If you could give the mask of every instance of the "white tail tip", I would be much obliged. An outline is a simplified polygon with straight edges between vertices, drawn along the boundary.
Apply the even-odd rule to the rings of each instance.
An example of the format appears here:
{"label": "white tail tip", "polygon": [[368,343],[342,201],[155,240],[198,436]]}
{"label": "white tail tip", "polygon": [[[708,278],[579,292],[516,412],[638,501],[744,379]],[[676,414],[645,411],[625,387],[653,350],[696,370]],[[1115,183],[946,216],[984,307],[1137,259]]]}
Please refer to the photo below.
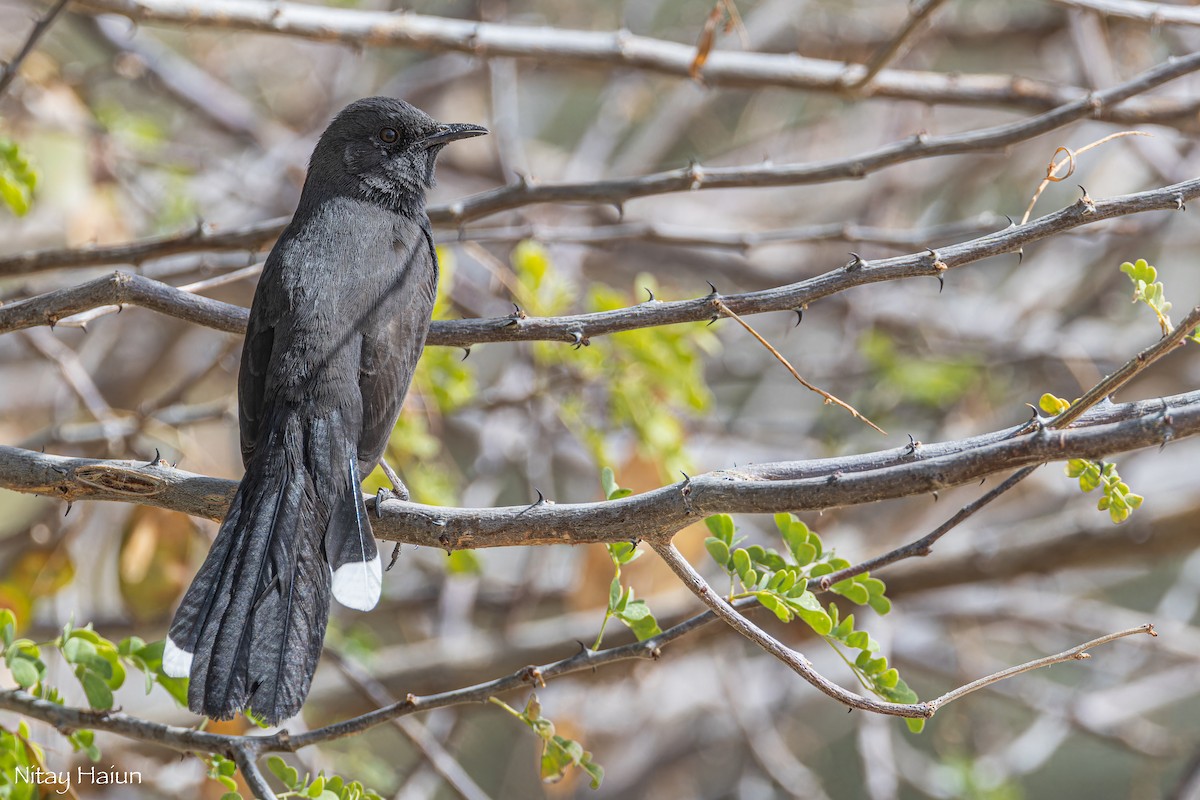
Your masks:
{"label": "white tail tip", "polygon": [[379,554],[369,561],[346,563],[336,569],[332,576],[332,593],[335,599],[344,606],[362,611],[368,611],[375,607],[380,599],[382,587],[382,568]]}
{"label": "white tail tip", "polygon": [[173,678],[189,678],[194,653],[189,652],[178,646],[168,637],[166,641],[163,655],[162,666],[164,673]]}

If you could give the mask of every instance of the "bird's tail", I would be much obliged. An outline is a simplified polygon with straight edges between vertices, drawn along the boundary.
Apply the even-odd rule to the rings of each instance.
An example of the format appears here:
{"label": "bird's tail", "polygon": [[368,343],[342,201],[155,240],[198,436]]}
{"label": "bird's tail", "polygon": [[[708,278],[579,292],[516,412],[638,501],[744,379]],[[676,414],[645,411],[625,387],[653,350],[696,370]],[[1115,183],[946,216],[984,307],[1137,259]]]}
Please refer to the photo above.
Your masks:
{"label": "bird's tail", "polygon": [[361,495],[355,440],[340,414],[316,420],[302,420],[293,410],[276,411],[268,435],[260,439],[226,517],[206,559],[183,598],[170,628],[163,659],[164,672],[175,677],[190,677],[189,708],[215,719],[228,719],[246,708],[270,725],[295,715],[306,698],[322,647],[332,595],[345,605],[365,610],[376,605],[381,587],[380,562]]}

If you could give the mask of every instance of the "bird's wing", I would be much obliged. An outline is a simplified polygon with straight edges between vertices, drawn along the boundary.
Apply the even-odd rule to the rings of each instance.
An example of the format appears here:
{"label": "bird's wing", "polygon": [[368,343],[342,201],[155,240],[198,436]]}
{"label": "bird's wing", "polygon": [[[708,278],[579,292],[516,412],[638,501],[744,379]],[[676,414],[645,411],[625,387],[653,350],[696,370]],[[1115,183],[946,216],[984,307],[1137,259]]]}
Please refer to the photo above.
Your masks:
{"label": "bird's wing", "polygon": [[417,362],[423,350],[436,292],[438,271],[436,257],[427,229],[420,229],[396,243],[396,255],[404,263],[393,286],[387,289],[378,309],[379,323],[365,331],[362,345],[359,384],[362,401],[362,429],[358,444],[359,463],[364,475],[377,463],[385,450],[413,376]]}
{"label": "bird's wing", "polygon": [[253,455],[263,416],[266,412],[265,389],[268,368],[273,348],[275,327],[272,320],[264,318],[262,314],[252,313],[245,338],[238,381],[239,388],[238,395],[241,448],[244,465],[248,466]]}

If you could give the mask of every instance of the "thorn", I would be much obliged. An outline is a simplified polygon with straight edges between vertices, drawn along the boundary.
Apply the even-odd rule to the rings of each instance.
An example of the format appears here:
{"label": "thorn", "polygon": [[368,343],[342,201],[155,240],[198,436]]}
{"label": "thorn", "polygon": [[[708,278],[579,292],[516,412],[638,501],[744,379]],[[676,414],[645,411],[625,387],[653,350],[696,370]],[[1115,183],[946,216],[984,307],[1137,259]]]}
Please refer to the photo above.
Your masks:
{"label": "thorn", "polygon": [[612,204],[617,213],[618,217],[618,222],[623,221],[624,215],[624,206],[622,202],[617,202]]}
{"label": "thorn", "polygon": [[679,470],[685,479],[680,489],[687,515],[694,514],[690,498],[691,491],[691,478],[687,473]]}
{"label": "thorn", "polygon": [[706,281],[711,289],[710,297],[717,296],[719,294],[714,284],[710,281]]}
{"label": "thorn", "polygon": [[644,302],[656,302],[655,296],[651,289],[647,287],[643,287],[645,291],[646,291],[648,295],[648,300]]}
{"label": "thorn", "polygon": [[523,310],[515,302],[513,303],[514,311],[508,316],[504,327],[509,327],[517,325],[519,321],[527,318],[527,316]]}
{"label": "thorn", "polygon": [[385,571],[390,571],[396,564],[401,551],[401,545],[398,541],[395,545],[388,564]]}
{"label": "thorn", "polygon": [[1023,247],[1017,251],[1018,259],[1018,266],[1022,265],[1023,259]]}
{"label": "thorn", "polygon": [[801,323],[803,319],[803,308],[792,309],[797,315],[797,321],[794,327],[798,327]]}
{"label": "thorn", "polygon": [[944,277],[941,273],[937,273],[936,277],[939,282],[939,296],[943,292],[944,288]]}
{"label": "thorn", "polygon": [[720,319],[718,315],[713,315],[710,319],[708,323],[707,322],[706,327],[710,326]]}
{"label": "thorn", "polygon": [[1082,196],[1079,202],[1083,205],[1085,215],[1086,214],[1095,213],[1095,203],[1088,194],[1086,189],[1081,185],[1078,186],[1082,192]]}
{"label": "thorn", "polygon": [[939,494],[937,490],[934,490],[932,493],[933,499],[935,503],[937,502],[939,498]]}
{"label": "thorn", "polygon": [[839,469],[830,474],[827,479],[827,484],[833,484],[837,482],[843,474],[842,470]]}
{"label": "thorn", "polygon": [[149,462],[144,465],[146,467],[153,467],[158,466],[161,460],[160,451],[158,448],[156,448],[155,455]]}
{"label": "thorn", "polygon": [[73,505],[73,501],[68,500],[66,503],[66,508],[64,512],[64,519],[68,515],[72,509]]}
{"label": "thorn", "polygon": [[534,508],[545,504],[548,502],[545,497],[542,491],[536,487],[534,487],[535,491],[537,492],[538,498],[535,502],[525,508],[516,515],[520,516]]}
{"label": "thorn", "polygon": [[1178,194],[1175,196],[1176,206],[1176,210],[1181,211],[1186,211],[1186,206],[1182,194]]}
{"label": "thorn", "polygon": [[852,257],[851,261],[844,266],[847,271],[852,271],[860,269],[866,264],[865,260],[858,254],[854,252],[849,253]]}
{"label": "thorn", "polygon": [[920,441],[915,439],[911,434],[907,434],[909,441],[905,448],[905,453],[909,455],[913,454],[923,445]]}
{"label": "thorn", "polygon": [[464,354],[461,360],[464,361],[470,356],[471,352],[471,347],[463,347]]}
{"label": "thorn", "polygon": [[1009,228],[1017,227],[1017,224],[1010,215],[1004,214],[1005,218],[1009,221]]}
{"label": "thorn", "polygon": [[590,346],[590,339],[585,336],[580,330],[574,330],[569,332],[572,339],[573,348],[577,350],[582,347]]}

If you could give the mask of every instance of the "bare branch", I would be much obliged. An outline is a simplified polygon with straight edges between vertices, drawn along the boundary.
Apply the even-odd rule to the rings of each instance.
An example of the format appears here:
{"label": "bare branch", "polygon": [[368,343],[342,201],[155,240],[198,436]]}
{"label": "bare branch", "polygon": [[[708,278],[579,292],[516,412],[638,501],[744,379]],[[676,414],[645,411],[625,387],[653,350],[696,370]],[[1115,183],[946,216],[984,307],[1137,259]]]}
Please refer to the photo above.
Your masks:
{"label": "bare branch", "polygon": [[1172,24],[1190,25],[1195,26],[1200,25],[1200,9],[1194,6],[1172,5],[1142,0],[1054,0],[1061,5],[1096,11],[1104,15],[1142,22],[1153,25]]}
{"label": "bare branch", "polygon": [[34,49],[40,39],[44,35],[67,4],[69,0],[58,0],[55,4],[38,20],[15,57],[0,69],[0,95],[3,95],[18,73],[23,62]]}
{"label": "bare branch", "polygon": [[995,683],[1029,671],[1073,660],[1083,660],[1091,657],[1087,651],[1121,638],[1139,634],[1147,634],[1153,637],[1157,637],[1153,624],[1146,624],[1141,626],[1109,634],[1082,644],[1060,653],[1006,669],[975,681],[946,693],[927,703],[935,710],[968,694]]}
{"label": "bare branch", "polygon": [[[457,795],[465,800],[488,800],[488,796],[428,729],[414,720],[397,718],[390,721],[425,758],[431,767]],[[326,649],[325,656],[332,656],[339,669],[349,682],[365,697],[378,707],[395,705],[398,701],[393,697],[384,685],[351,660],[334,651]]]}
{"label": "bare branch", "polygon": [[[1097,458],[1200,434],[1200,390],[1177,396],[1094,409],[1071,428],[1055,431],[1024,425],[955,442],[927,444],[915,451],[906,446],[859,456],[753,465],[691,477],[683,482],[614,501],[479,509],[436,507],[388,499],[379,510],[381,518],[372,525],[378,538],[450,550],[502,546],[616,542],[637,539],[664,541],[698,519],[715,513],[772,513],[840,507],[933,492],[1002,471],[1069,458]],[[0,487],[64,500],[105,500],[157,506],[215,520],[223,517],[237,484],[233,481],[201,476],[159,464],[67,458],[0,445]]]}
{"label": "bare branch", "polygon": [[[1168,335],[1141,351],[1118,370],[1102,380],[1069,408],[1044,424],[1047,429],[1064,429],[1149,366],[1181,345],[1200,323],[1200,306],[1198,306]],[[822,589],[827,589],[836,582],[914,556],[928,556],[933,544],[952,529],[1030,475],[1040,465],[1031,465],[1020,470],[977,500],[965,506],[948,520],[926,536],[882,555],[822,577],[820,584]]]}
{"label": "bare branch", "polygon": [[[637,36],[627,31],[598,32],[478,22],[421,15],[320,7],[280,1],[266,5],[245,0],[85,0],[79,7],[94,13],[118,13],[138,22],[253,31],[369,46],[407,47],[435,51],[459,51],[479,58],[520,57],[540,62],[640,69],[687,78],[696,49],[691,45]],[[872,97],[1044,110],[1086,96],[1082,89],[1004,75],[955,75],[903,70],[883,70],[874,77],[867,94]],[[778,87],[843,94],[846,80],[857,81],[856,66],[847,71],[844,63],[789,54],[719,51],[711,53],[700,74],[706,86]],[[1195,103],[1157,97],[1098,115],[1102,118],[1134,124],[1153,122],[1181,125],[1193,115]]]}
{"label": "bare branch", "polygon": [[0,258],[0,277],[19,275],[70,267],[127,264],[137,265],[147,261],[181,253],[235,251],[259,252],[274,242],[288,222],[290,218],[276,218],[225,231],[219,231],[204,223],[200,223],[190,230],[123,244],[52,249],[16,254]]}
{"label": "bare branch", "polygon": [[[934,260],[928,252],[859,263],[852,269],[841,267],[810,279],[762,291],[723,296],[722,301],[739,315],[791,310],[857,286],[903,278],[928,277],[993,256],[1017,251],[1026,245],[1083,225],[1153,210],[1182,210],[1187,202],[1200,196],[1200,178],[1152,190],[1098,201],[1082,201],[1021,226],[1014,225],[976,239],[938,249]],[[148,278],[118,272],[81,285],[0,306],[0,333],[56,322],[68,316],[102,305],[138,305],[215,329],[243,333],[248,309],[188,294]],[[426,344],[465,347],[484,342],[555,341],[575,343],[580,335],[587,338],[660,325],[710,321],[714,308],[707,296],[690,300],[646,303],[619,310],[569,316],[448,320],[434,320]]]}
{"label": "bare branch", "polygon": [[945,0],[921,0],[911,5],[908,17],[905,24],[890,41],[880,47],[867,64],[864,73],[852,83],[846,86],[851,90],[860,90],[872,81],[880,71],[906,48],[906,44],[933,12],[945,2]]}
{"label": "bare branch", "polygon": [[[1045,133],[1081,119],[1100,116],[1101,111],[1162,84],[1200,69],[1200,52],[1164,62],[1115,87],[1076,99],[1031,118],[961,133],[936,136],[920,134],[846,158],[802,164],[745,166],[706,168],[698,164],[634,178],[578,183],[540,184],[525,180],[470,197],[444,207],[451,221],[461,224],[480,217],[536,203],[594,202],[618,205],[636,198],[672,192],[709,189],[808,185],[863,177],[884,168],[921,159],[1003,148]],[[447,221],[431,209],[431,220]]]}
{"label": "bare branch", "polygon": [[742,615],[717,594],[670,542],[652,542],[651,546],[692,592],[728,625],[789,667],[806,681],[830,697],[850,707],[887,715],[911,718],[929,718],[945,705],[981,688],[1032,670],[1072,660],[1081,660],[1091,657],[1086,651],[1120,638],[1142,633],[1157,636],[1151,624],[1106,635],[1058,654],[1018,665],[979,679],[940,696],[932,701],[904,704],[880,701],[851,692],[833,683],[816,671],[804,655],[787,647]]}

